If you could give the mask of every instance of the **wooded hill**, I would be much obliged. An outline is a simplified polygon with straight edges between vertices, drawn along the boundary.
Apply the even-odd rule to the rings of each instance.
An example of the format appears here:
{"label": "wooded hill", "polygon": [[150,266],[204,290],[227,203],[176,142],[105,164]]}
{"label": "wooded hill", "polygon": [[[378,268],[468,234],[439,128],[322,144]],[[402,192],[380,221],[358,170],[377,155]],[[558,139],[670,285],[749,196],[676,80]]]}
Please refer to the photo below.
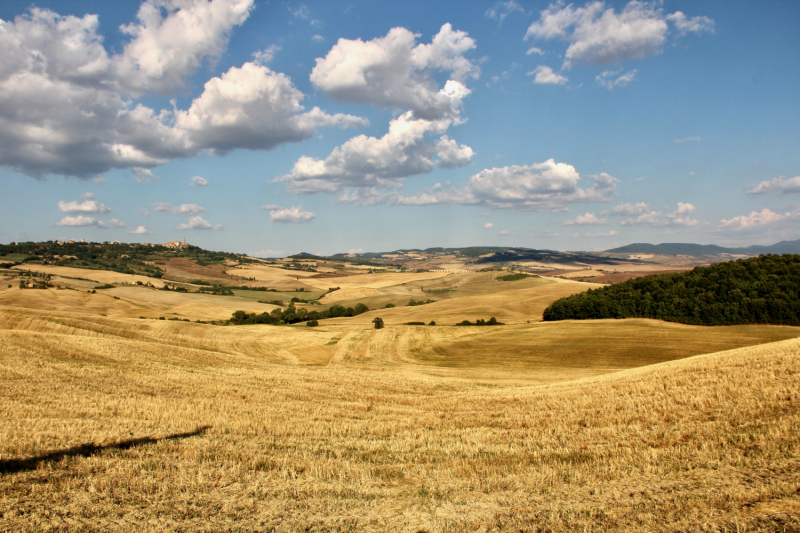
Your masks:
{"label": "wooded hill", "polygon": [[629,280],[625,282],[560,299],[545,309],[543,317],[545,321],[577,319],[630,318],[650,318],[696,325],[771,324],[800,325],[800,255],[763,256],[696,268],[684,273],[652,275]]}
{"label": "wooded hill", "polygon": [[800,253],[800,240],[793,241],[782,241],[769,246],[757,245],[746,247],[730,248],[713,245],[702,245],[690,243],[664,243],[656,245],[647,243],[635,243],[606,251],[612,253],[627,253],[636,254],[647,253],[667,255],[686,255],[699,257],[716,256],[726,254],[755,256],[763,254],[795,254]]}

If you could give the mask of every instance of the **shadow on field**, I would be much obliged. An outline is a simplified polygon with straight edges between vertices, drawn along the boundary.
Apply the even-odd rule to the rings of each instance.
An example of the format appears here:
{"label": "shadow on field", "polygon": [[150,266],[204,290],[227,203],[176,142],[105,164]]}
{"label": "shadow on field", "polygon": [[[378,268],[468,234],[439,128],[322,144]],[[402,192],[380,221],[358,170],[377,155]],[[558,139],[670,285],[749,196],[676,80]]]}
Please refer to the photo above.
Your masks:
{"label": "shadow on field", "polygon": [[42,461],[54,462],[70,457],[89,457],[110,449],[126,450],[138,446],[156,443],[162,441],[176,440],[204,434],[212,426],[202,426],[193,431],[174,434],[159,438],[146,437],[121,441],[113,444],[99,445],[92,443],[84,444],[63,450],[56,451],[39,456],[26,459],[16,459],[0,460],[0,474],[11,474],[24,471],[35,470]]}

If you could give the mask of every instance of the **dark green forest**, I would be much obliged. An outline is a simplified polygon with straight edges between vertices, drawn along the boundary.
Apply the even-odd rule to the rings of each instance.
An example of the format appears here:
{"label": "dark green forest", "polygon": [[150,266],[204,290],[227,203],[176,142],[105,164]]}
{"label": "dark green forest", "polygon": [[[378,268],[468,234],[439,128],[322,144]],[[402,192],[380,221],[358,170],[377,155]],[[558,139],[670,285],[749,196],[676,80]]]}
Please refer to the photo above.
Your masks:
{"label": "dark green forest", "polygon": [[630,318],[650,318],[695,325],[769,324],[800,325],[800,255],[767,255],[701,267],[683,273],[650,275],[557,300],[546,309],[543,316],[545,321],[577,319]]}

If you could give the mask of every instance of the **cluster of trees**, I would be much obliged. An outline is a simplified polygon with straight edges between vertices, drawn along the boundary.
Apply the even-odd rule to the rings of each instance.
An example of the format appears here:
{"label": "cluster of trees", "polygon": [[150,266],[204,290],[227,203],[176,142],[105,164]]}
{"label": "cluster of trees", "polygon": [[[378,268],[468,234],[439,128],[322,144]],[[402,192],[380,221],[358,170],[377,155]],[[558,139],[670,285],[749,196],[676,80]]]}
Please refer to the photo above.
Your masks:
{"label": "cluster of trees", "polygon": [[455,325],[458,326],[489,326],[504,325],[504,323],[498,322],[495,317],[492,317],[487,321],[483,319],[479,319],[474,323],[470,322],[469,320],[465,320]]}
{"label": "cluster of trees", "polygon": [[545,310],[544,321],[573,319],[628,318],[637,317],[700,325],[726,325],[756,323],[792,325],[800,325],[800,255],[767,255],[697,268],[684,273],[651,275],[560,299]]}
{"label": "cluster of trees", "polygon": [[328,309],[319,311],[315,310],[309,311],[303,308],[298,309],[291,305],[285,309],[276,308],[269,313],[249,313],[239,310],[233,313],[231,318],[228,322],[235,325],[254,324],[289,324],[308,321],[315,321],[328,318],[347,317],[352,317],[369,311],[369,307],[362,303],[358,303],[355,307],[344,307],[339,305],[335,305]]}
{"label": "cluster of trees", "polygon": [[[428,299],[425,301],[421,301],[423,300],[415,301],[412,297],[406,305],[407,306],[416,306],[423,305],[436,302],[436,300]],[[388,308],[388,303],[387,306]]]}
{"label": "cluster of trees", "polygon": [[523,273],[514,273],[506,275],[497,277],[496,279],[502,281],[515,281],[523,279],[530,277],[535,277],[531,275]]}

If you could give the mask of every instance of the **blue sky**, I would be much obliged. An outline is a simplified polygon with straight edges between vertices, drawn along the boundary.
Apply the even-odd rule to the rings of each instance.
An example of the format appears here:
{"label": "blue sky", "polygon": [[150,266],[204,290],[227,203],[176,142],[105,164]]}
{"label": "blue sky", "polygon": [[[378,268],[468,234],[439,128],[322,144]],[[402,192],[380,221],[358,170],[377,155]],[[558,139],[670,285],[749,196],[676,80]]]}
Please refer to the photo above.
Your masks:
{"label": "blue sky", "polygon": [[800,8],[799,2],[453,2],[263,2],[256,0],[150,0],[146,2],[52,1],[0,4],[0,178],[2,185],[0,242],[83,238],[93,241],[164,242],[181,238],[205,248],[269,256],[300,252],[382,251],[410,247],[503,245],[570,250],[601,250],[634,242],[690,242],[729,245],[767,244],[800,237]]}

